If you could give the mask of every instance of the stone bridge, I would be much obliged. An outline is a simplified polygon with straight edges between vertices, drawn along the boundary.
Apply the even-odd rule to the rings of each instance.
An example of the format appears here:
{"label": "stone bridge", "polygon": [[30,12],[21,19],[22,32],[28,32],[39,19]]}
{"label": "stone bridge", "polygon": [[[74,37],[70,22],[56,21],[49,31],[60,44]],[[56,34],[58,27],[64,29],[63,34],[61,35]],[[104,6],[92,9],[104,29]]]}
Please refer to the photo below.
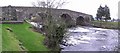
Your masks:
{"label": "stone bridge", "polygon": [[[15,14],[16,16],[17,14],[16,18],[17,16],[17,20],[24,20],[26,18],[30,18],[32,16],[36,16],[37,18],[39,12],[40,13],[45,13],[47,9],[48,10],[51,10],[51,14],[55,19],[56,17],[56,19],[61,17],[63,15],[69,15],[69,17],[70,17],[75,21],[77,22],[76,18],[77,19],[79,20],[77,21],[82,21],[83,20],[83,22],[88,23],[92,20],[93,16],[92,18],[92,15],[87,14],[83,13],[70,10],[64,9],[50,9],[39,7],[32,7],[18,6],[4,6],[4,7],[0,7],[1,8],[2,8],[2,14],[3,12],[2,17],[2,19],[6,20],[10,20],[13,19],[14,16],[11,16]],[[82,19],[78,19],[78,18],[82,18]],[[13,12],[15,13],[12,13]],[[9,14],[11,15],[8,15]]]}

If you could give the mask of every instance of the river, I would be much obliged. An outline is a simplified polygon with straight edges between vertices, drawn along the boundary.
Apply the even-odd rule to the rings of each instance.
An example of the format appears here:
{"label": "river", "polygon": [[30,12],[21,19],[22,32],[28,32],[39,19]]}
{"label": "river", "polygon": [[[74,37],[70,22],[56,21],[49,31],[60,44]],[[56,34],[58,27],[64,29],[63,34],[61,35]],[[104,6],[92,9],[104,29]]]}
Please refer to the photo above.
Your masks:
{"label": "river", "polygon": [[[118,30],[110,29],[106,29],[100,28],[90,27],[82,26],[80,27],[76,27],[67,29],[67,31],[62,42],[62,44],[60,44],[60,45],[62,49],[62,51],[116,51],[118,48],[118,37],[119,33],[118,35],[119,31]],[[31,24],[36,27],[37,27],[41,28],[42,26],[43,25],[38,26],[37,23],[32,22],[28,22]]]}
{"label": "river", "polygon": [[64,38],[62,44],[60,44],[61,48],[63,48],[62,51],[113,51],[117,50],[118,44],[118,33],[119,31],[118,30],[108,29],[97,28],[91,27],[87,27],[83,26],[81,27],[77,27],[68,29],[68,32],[66,33]]}

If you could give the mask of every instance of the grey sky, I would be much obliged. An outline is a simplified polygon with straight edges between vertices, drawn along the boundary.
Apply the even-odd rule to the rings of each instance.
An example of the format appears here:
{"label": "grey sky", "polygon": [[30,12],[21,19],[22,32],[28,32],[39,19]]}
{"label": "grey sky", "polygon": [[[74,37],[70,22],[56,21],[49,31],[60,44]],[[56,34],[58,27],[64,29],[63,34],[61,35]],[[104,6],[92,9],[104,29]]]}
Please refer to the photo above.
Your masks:
{"label": "grey sky", "polygon": [[[76,11],[85,13],[93,15],[95,18],[97,10],[100,5],[104,6],[106,4],[110,9],[111,17],[114,18],[118,18],[118,3],[120,0],[68,0],[66,1],[70,3],[68,3],[61,8],[66,9],[68,9]],[[33,6],[31,4],[32,2],[36,2],[38,0],[0,0],[0,6],[6,6],[10,5],[15,6]]]}

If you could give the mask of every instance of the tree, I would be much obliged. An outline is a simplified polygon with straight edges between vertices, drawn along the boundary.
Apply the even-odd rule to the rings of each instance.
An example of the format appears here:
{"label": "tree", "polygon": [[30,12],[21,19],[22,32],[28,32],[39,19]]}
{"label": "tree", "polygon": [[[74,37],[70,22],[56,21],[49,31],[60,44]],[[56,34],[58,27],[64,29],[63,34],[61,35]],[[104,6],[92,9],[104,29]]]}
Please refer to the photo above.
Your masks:
{"label": "tree", "polygon": [[96,16],[97,20],[102,20],[103,11],[103,7],[100,6],[97,11],[97,12]]}
{"label": "tree", "polygon": [[32,4],[34,7],[38,7],[49,8],[57,8],[55,9],[60,8],[63,6],[63,5],[67,3],[66,0],[41,0],[43,1],[38,0],[37,2],[32,2]]}
{"label": "tree", "polygon": [[[106,4],[105,7],[102,7],[100,6],[97,11],[96,18],[98,20],[105,20],[106,21],[111,19],[110,15],[110,11],[108,7],[107,6]],[[104,19],[104,17],[105,17],[105,18]]]}
{"label": "tree", "polygon": [[103,15],[107,18],[105,18],[106,22],[107,20],[111,20],[110,13],[110,11],[108,7],[107,8],[107,4],[105,7],[106,11],[105,9],[105,15]]}
{"label": "tree", "polygon": [[63,39],[66,27],[65,21],[60,19],[61,20],[57,20],[57,21],[53,18],[51,14],[51,9],[53,8],[57,8],[55,9],[59,8],[65,4],[66,2],[61,0],[55,1],[57,0],[45,0],[47,1],[43,0],[44,1],[37,1],[37,5],[35,2],[32,3],[34,7],[40,7],[47,8],[46,12],[47,11],[45,14],[46,14],[46,18],[42,18],[46,20],[44,20],[44,25],[43,23],[44,27],[43,27],[45,34],[46,32],[45,37],[45,39],[44,44],[53,51],[60,51],[61,49],[59,44],[60,44],[62,39]]}
{"label": "tree", "polygon": [[106,4],[105,7],[102,7],[100,6],[97,11],[96,18],[98,20],[100,20],[100,26],[102,26],[102,20],[105,20],[106,21],[111,19],[110,15],[110,11],[108,7],[107,6]]}

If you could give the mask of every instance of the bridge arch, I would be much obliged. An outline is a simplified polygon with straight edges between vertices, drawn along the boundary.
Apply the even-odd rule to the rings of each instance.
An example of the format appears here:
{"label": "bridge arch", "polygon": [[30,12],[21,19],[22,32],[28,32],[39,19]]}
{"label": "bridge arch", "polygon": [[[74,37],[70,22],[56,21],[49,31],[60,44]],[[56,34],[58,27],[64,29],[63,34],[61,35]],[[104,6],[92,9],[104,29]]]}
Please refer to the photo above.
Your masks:
{"label": "bridge arch", "polygon": [[85,24],[84,21],[85,23],[84,19],[85,20],[83,16],[78,16],[80,17],[77,17],[76,21],[76,25],[84,25]]}
{"label": "bridge arch", "polygon": [[75,25],[75,24],[72,18],[69,14],[65,13],[60,16],[62,19],[63,20],[64,20],[67,25],[67,27],[71,27]]}
{"label": "bridge arch", "polygon": [[65,13],[61,15],[61,18],[64,19],[72,19],[72,18],[69,14]]}

